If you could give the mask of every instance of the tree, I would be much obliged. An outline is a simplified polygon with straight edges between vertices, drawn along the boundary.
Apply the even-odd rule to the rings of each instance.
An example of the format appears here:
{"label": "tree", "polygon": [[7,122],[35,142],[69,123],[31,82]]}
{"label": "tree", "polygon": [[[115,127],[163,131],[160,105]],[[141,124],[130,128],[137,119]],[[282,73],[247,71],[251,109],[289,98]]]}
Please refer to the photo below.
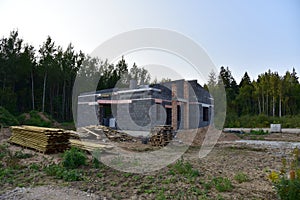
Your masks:
{"label": "tree", "polygon": [[18,79],[21,75],[20,59],[22,48],[23,40],[18,37],[18,31],[11,31],[9,38],[3,38],[1,41],[1,55],[0,80],[2,87],[0,106],[3,106],[11,112],[16,114],[17,110],[17,98],[18,100],[17,93],[18,88],[17,85]]}
{"label": "tree", "polygon": [[249,76],[247,72],[245,72],[244,76],[243,76],[239,85],[240,88],[243,86],[251,84],[251,81]]}
{"label": "tree", "polygon": [[49,35],[46,40],[46,42],[44,42],[42,47],[39,50],[40,56],[39,68],[40,68],[42,72],[44,77],[43,80],[43,88],[42,107],[42,112],[46,111],[45,110],[45,105],[46,89],[46,85],[48,73],[51,67],[53,67],[55,60],[55,54],[57,50],[54,43]]}
{"label": "tree", "polygon": [[222,80],[222,82],[225,88],[226,93],[227,109],[226,108],[228,114],[236,113],[236,102],[235,100],[239,92],[239,89],[237,84],[231,73],[231,72],[227,66],[226,70],[223,66],[220,68],[219,79],[219,84]]}
{"label": "tree", "polygon": [[[19,80],[22,80],[21,86],[22,84],[24,87],[24,78],[28,80],[30,80],[31,96],[31,102],[32,108],[30,109],[34,110],[35,108],[35,102],[34,83],[34,76],[36,69],[36,64],[35,51],[33,46],[26,44],[23,49],[24,49],[21,55],[20,61],[22,64],[23,73],[22,74],[19,78]],[[21,112],[23,112],[27,110],[25,107]],[[19,100],[24,99],[21,97],[17,99]],[[26,91],[28,87],[27,88],[25,84]]]}

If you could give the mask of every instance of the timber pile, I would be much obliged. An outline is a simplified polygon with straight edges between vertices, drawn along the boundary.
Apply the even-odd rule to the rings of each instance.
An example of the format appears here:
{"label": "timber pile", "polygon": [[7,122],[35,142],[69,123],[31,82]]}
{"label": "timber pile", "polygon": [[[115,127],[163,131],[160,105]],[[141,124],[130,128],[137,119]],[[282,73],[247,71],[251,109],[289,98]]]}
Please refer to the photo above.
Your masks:
{"label": "timber pile", "polygon": [[64,131],[63,129],[48,128],[29,126],[13,126],[11,127],[12,135],[9,140],[9,142],[20,145],[24,147],[26,147],[34,149],[40,152],[47,153],[52,153],[61,152],[69,148],[69,133]]}
{"label": "timber pile", "polygon": [[136,140],[134,137],[129,135],[129,134],[115,130],[105,126],[100,125],[98,126],[88,126],[81,129],[85,130],[83,129],[88,129],[90,133],[91,132],[92,132],[96,135],[98,135],[98,138],[104,138],[103,135],[104,134],[108,140],[115,142],[135,142]]}
{"label": "timber pile", "polygon": [[79,148],[87,151],[104,150],[108,150],[113,148],[113,146],[105,144],[94,143],[92,142],[82,141],[74,139],[70,139],[71,146]]}
{"label": "timber pile", "polygon": [[161,146],[161,147],[165,146],[170,143],[170,142],[172,139],[174,134],[173,127],[167,125],[163,125],[161,126],[157,126],[152,129],[150,133],[149,143],[153,146]]}

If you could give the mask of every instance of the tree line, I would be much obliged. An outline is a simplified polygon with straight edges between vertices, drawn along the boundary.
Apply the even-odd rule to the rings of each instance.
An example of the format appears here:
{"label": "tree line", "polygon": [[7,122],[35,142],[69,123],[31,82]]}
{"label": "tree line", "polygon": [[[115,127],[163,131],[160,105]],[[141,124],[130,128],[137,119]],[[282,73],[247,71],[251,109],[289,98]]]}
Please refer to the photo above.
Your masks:
{"label": "tree line", "polygon": [[[123,56],[115,65],[99,58],[91,57],[81,51],[75,51],[74,46],[70,43],[65,49],[61,46],[56,44],[49,35],[43,44],[37,49],[25,42],[19,36],[18,31],[12,31],[8,37],[3,37],[0,41],[0,105],[16,116],[17,115],[34,110],[45,112],[49,114],[58,121],[72,121],[72,93],[75,80],[83,80],[84,84],[78,86],[82,87],[77,89],[81,92],[87,92],[115,87],[116,83],[119,87],[128,87],[130,79],[136,79],[139,84],[149,84],[151,78],[147,70],[137,66],[135,63],[129,68]],[[268,71],[259,75],[256,80],[252,80],[246,72],[238,85],[228,68],[221,67],[219,73],[211,72],[209,76],[208,83],[203,86],[211,91],[218,86],[223,85],[225,89],[227,102],[226,111],[226,126],[244,116],[254,116],[279,117],[300,115],[300,86],[297,75],[296,70],[288,71],[284,74],[280,75],[276,72]],[[171,81],[167,78],[159,82]],[[152,83],[157,83],[156,78]],[[214,99],[223,99],[218,97]]]}
{"label": "tree line", "polygon": [[[226,109],[226,119],[225,126],[230,126],[234,119],[239,119],[244,116],[264,116],[265,121],[268,117],[279,118],[286,116],[295,116],[300,114],[300,86],[295,68],[293,68],[291,72],[287,70],[284,75],[279,75],[278,72],[269,70],[267,72],[260,74],[256,80],[251,80],[251,79],[246,71],[239,84],[235,80],[231,73],[230,68],[221,66],[218,76],[215,72],[211,72],[209,76],[208,82],[204,87],[208,89],[215,88],[221,85],[225,88],[227,104]],[[236,123],[232,126],[238,126]]]}
{"label": "tree line", "polygon": [[79,91],[84,92],[90,88],[88,84],[96,84],[96,90],[114,87],[123,76],[127,77],[123,84],[128,84],[128,79],[135,78],[141,84],[149,83],[150,79],[150,75],[146,69],[139,68],[135,63],[129,71],[128,66],[123,57],[116,65],[108,63],[107,60],[102,60],[98,58],[93,58],[81,51],[76,52],[71,42],[65,49],[61,46],[56,44],[54,40],[48,35],[45,42],[37,49],[20,38],[18,31],[12,31],[8,37],[3,37],[0,41],[0,105],[16,116],[17,115],[34,110],[45,112],[49,114],[58,121],[72,121],[72,90],[77,74],[79,79],[86,79],[86,85]]}

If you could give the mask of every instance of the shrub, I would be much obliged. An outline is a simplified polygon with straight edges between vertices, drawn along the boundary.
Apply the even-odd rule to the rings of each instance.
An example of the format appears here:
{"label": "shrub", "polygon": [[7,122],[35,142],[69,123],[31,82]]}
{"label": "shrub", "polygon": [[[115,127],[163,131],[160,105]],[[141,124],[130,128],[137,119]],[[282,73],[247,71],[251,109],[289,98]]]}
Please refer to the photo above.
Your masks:
{"label": "shrub", "polygon": [[78,166],[86,165],[86,162],[87,158],[85,153],[81,150],[77,148],[72,147],[70,150],[65,151],[63,155],[63,159],[62,163],[65,168],[70,169],[74,169],[80,167]]}
{"label": "shrub", "polygon": [[4,108],[0,106],[0,126],[4,126],[7,127],[5,126],[19,125],[19,122],[16,117],[12,115],[9,111]]}

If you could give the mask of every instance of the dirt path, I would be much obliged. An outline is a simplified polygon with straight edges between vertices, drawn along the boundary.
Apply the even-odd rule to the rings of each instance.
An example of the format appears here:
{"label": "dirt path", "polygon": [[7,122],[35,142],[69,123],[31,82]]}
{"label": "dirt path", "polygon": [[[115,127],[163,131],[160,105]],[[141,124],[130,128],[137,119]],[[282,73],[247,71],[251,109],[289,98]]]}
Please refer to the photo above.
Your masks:
{"label": "dirt path", "polygon": [[20,188],[18,187],[2,195],[0,195],[0,199],[3,200],[36,200],[40,199],[51,200],[94,200],[106,199],[106,198],[87,192],[83,192],[77,189],[65,187],[45,186],[37,186],[39,187],[29,188]]}

